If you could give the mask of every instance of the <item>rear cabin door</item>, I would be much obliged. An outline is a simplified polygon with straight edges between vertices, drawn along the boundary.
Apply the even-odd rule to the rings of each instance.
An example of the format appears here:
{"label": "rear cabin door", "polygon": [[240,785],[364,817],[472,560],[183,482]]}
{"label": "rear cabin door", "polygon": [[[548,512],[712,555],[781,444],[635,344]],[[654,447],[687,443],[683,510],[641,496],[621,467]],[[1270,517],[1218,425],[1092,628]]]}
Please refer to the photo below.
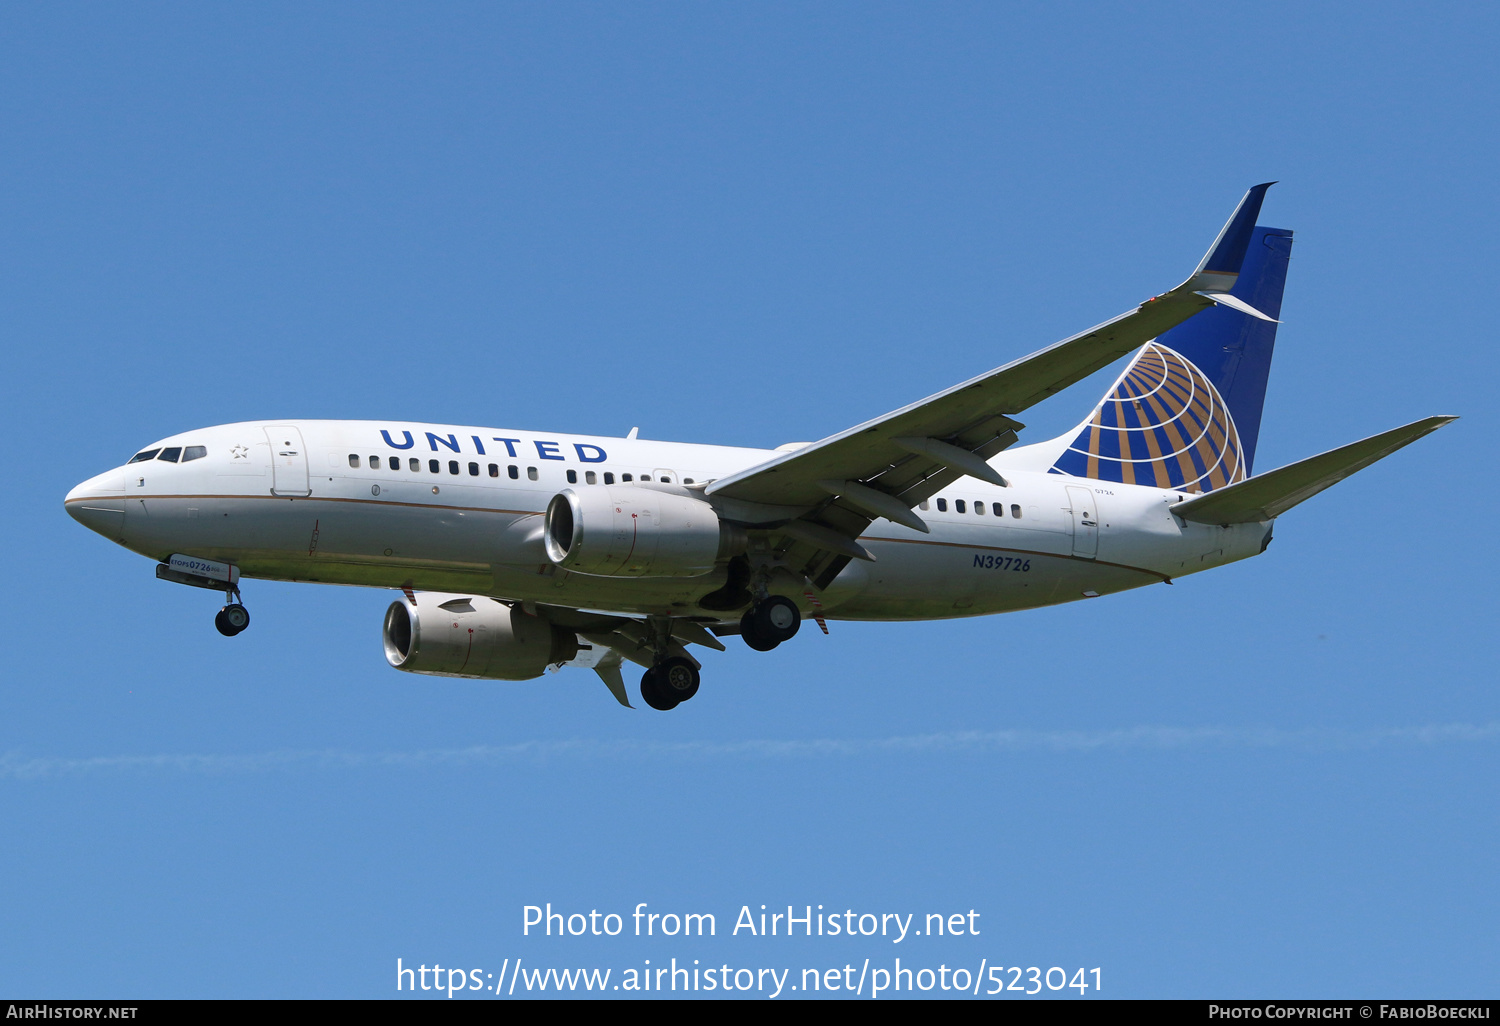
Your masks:
{"label": "rear cabin door", "polygon": [[269,425],[264,428],[271,448],[273,475],[272,494],[286,496],[306,496],[311,494],[307,454],[299,428],[294,425]]}
{"label": "rear cabin door", "polygon": [[1091,559],[1097,556],[1099,516],[1098,518],[1097,497],[1090,489],[1068,485],[1066,489],[1069,499],[1073,525],[1073,555]]}

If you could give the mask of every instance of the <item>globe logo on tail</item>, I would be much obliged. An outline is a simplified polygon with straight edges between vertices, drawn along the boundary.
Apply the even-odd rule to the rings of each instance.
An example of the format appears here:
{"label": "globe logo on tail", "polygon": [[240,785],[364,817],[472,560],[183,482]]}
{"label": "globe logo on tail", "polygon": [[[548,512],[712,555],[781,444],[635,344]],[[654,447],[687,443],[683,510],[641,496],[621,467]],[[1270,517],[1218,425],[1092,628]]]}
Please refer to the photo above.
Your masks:
{"label": "globe logo on tail", "polygon": [[1233,417],[1218,390],[1192,362],[1159,342],[1146,344],[1052,468],[1052,473],[1189,492],[1206,492],[1245,479],[1243,452]]}

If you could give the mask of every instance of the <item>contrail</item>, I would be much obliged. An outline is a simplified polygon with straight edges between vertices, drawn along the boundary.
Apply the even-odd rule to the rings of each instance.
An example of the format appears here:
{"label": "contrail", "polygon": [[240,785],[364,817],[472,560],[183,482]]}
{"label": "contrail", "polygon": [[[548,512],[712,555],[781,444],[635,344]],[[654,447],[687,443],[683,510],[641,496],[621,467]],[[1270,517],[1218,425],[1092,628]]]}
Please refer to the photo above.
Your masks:
{"label": "contrail", "polygon": [[780,760],[854,757],[873,754],[908,755],[979,754],[1281,749],[1307,751],[1352,751],[1394,746],[1417,747],[1492,742],[1500,738],[1500,722],[1357,730],[1333,728],[1275,729],[1145,726],[1112,730],[1084,731],[999,730],[950,732],[861,739],[757,739],[740,741],[542,740],[461,748],[369,753],[338,750],[293,750],[246,754],[179,754],[123,755],[79,758],[33,757],[13,752],[0,757],[0,780],[29,780],[110,773],[233,774],[304,769],[481,767],[507,764],[594,760]]}

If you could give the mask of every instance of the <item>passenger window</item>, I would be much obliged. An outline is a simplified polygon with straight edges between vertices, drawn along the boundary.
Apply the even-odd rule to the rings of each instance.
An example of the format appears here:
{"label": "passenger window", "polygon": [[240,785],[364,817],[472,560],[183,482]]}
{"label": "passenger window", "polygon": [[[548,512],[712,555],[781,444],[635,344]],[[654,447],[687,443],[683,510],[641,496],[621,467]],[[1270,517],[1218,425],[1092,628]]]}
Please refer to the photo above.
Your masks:
{"label": "passenger window", "polygon": [[532,466],[527,468],[527,475],[529,480],[534,481],[538,480],[538,472],[536,467]]}
{"label": "passenger window", "polygon": [[370,469],[380,469],[381,465],[380,458],[372,454],[368,459]]}
{"label": "passenger window", "polygon": [[202,446],[190,446],[185,448],[182,460],[184,462],[206,457],[206,447]]}
{"label": "passenger window", "polygon": [[400,471],[400,458],[398,457],[392,456],[388,458],[388,466],[391,471]]}
{"label": "passenger window", "polygon": [[596,473],[591,470],[585,472],[585,483],[592,485],[597,483]]}
{"label": "passenger window", "polygon": [[572,484],[576,484],[578,480],[577,475],[577,471],[573,469],[566,470],[566,478],[568,483]]}
{"label": "passenger window", "polygon": [[518,467],[514,465],[509,465],[507,471],[509,479],[516,480],[519,476]]}
{"label": "passenger window", "polygon": [[683,478],[683,484],[688,485],[694,484],[695,482],[693,478]]}
{"label": "passenger window", "polygon": [[667,475],[663,475],[659,478],[662,483],[671,483],[671,477]]}
{"label": "passenger window", "polygon": [[629,473],[622,473],[621,478],[622,482],[633,482],[633,475]]}
{"label": "passenger window", "polygon": [[468,471],[470,476],[479,476],[480,472],[479,465],[475,462],[470,462],[468,465]]}
{"label": "passenger window", "polygon": [[361,464],[360,457],[356,454],[349,454],[348,461],[351,468],[356,469],[360,468]]}
{"label": "passenger window", "polygon": [[420,472],[421,468],[421,461],[416,458],[409,458],[409,470],[414,473]]}
{"label": "passenger window", "polygon": [[613,472],[604,472],[603,476],[604,484],[611,485],[615,483],[615,478]]}
{"label": "passenger window", "polygon": [[955,501],[954,506],[956,512],[961,514],[966,512],[966,507],[965,500],[960,499]]}
{"label": "passenger window", "polygon": [[973,508],[976,515],[983,515],[985,512],[984,502],[980,501],[974,501]]}
{"label": "passenger window", "polygon": [[[160,450],[158,449],[152,449],[138,453],[128,461],[130,464],[147,461],[154,459]],[[353,457],[356,461],[358,457]]]}
{"label": "passenger window", "polygon": [[1000,517],[1004,517],[1004,505],[998,502],[992,503],[992,511],[995,516]]}
{"label": "passenger window", "polygon": [[460,472],[458,461],[454,460],[448,461],[449,473],[452,475],[458,475]]}
{"label": "passenger window", "polygon": [[930,504],[928,500],[923,500],[919,505],[920,510],[926,511],[930,509]]}
{"label": "passenger window", "polygon": [[937,507],[938,511],[947,512],[947,501],[944,497],[937,499]]}
{"label": "passenger window", "polygon": [[495,464],[489,464],[487,469],[489,477],[494,478],[499,478],[499,467]]}
{"label": "passenger window", "polygon": [[1018,519],[1022,518],[1022,512],[1020,504],[1013,504],[1011,507],[1012,517]]}
{"label": "passenger window", "polygon": [[436,474],[441,472],[440,469],[440,462],[436,459],[430,459],[428,462],[429,472]]}
{"label": "passenger window", "polygon": [[181,447],[169,447],[161,450],[158,456],[158,460],[176,463],[179,459],[181,452]]}

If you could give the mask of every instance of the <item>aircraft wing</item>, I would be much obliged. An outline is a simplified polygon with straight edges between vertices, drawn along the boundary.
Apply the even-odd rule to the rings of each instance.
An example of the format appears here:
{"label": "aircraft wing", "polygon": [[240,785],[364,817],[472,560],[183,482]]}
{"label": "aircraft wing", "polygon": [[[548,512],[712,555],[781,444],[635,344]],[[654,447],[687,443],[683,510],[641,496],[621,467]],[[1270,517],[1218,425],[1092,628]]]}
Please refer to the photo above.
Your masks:
{"label": "aircraft wing", "polygon": [[[878,516],[926,531],[911,509],[960,477],[970,476],[1003,485],[1005,481],[985,460],[1013,444],[1022,425],[1011,417],[1132,351],[1202,310],[1220,302],[1264,318],[1227,292],[1236,282],[1266,190],[1272,182],[1250,188],[1202,261],[1185,283],[1093,328],[927,398],[710,484],[705,493],[717,499],[738,501],[749,520],[757,507],[799,508],[809,510],[796,517],[765,515],[766,522],[780,520],[786,533],[809,559],[791,559],[823,587],[849,558],[871,558],[853,540]],[[842,560],[829,564],[815,558],[818,552],[837,553]]]}
{"label": "aircraft wing", "polygon": [[1273,519],[1294,506],[1435,430],[1458,418],[1451,416],[1433,416],[1338,448],[1219,489],[1171,507],[1172,513],[1186,520],[1211,524],[1249,523]]}

